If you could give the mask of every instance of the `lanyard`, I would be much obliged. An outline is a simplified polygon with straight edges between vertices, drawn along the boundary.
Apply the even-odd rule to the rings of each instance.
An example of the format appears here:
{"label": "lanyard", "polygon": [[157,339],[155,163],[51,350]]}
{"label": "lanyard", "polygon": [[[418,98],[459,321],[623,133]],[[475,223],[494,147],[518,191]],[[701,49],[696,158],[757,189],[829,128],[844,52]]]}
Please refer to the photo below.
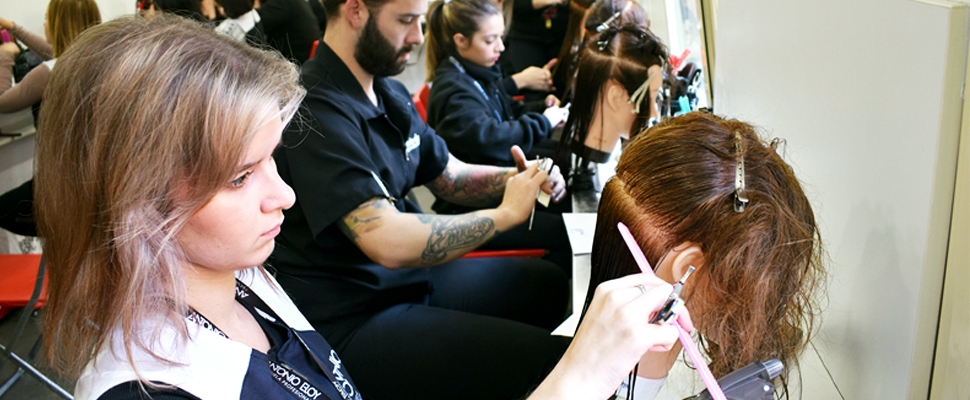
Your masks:
{"label": "lanyard", "polygon": [[[469,77],[472,81],[474,85],[485,99],[487,104],[491,104],[491,99],[486,92],[477,79],[475,79],[469,75],[467,73],[464,67],[453,57],[449,57],[449,61],[463,74]],[[492,108],[493,113],[500,123],[502,119],[498,111]]]}
{"label": "lanyard", "polygon": [[[252,308],[265,319],[277,321],[293,334],[313,361],[324,375],[335,387],[344,400],[361,400],[361,396],[354,385],[345,377],[341,369],[342,363],[334,350],[330,350],[329,359],[332,369],[313,351],[298,331],[291,328],[260,298],[249,288],[237,279],[236,284],[236,300],[248,308]],[[269,360],[269,367],[276,381],[298,398],[315,397],[313,392],[320,393],[306,377],[280,360]],[[192,308],[186,319],[206,329],[216,333],[225,338],[230,339],[223,331],[197,311]]]}

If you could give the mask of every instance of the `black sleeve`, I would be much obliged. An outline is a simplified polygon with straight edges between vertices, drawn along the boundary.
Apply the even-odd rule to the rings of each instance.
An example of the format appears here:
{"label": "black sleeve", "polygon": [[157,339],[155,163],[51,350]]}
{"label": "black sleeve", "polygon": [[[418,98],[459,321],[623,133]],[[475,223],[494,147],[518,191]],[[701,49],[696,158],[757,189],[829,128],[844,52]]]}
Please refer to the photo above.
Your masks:
{"label": "black sleeve", "polygon": [[288,21],[289,12],[284,1],[278,0],[273,1],[264,1],[257,10],[260,18],[260,21],[267,30],[272,30],[284,23]]}
{"label": "black sleeve", "polygon": [[[166,387],[154,388],[142,385],[137,381],[130,381],[119,384],[113,387],[99,396],[98,400],[200,400],[200,398],[184,390],[175,387],[165,388]],[[165,385],[161,382],[152,382],[156,384]]]}
{"label": "black sleeve", "polygon": [[510,150],[513,145],[519,145],[524,152],[529,152],[534,145],[547,137],[551,129],[549,122],[543,115],[535,113],[524,113],[514,119],[500,122],[493,114],[489,104],[471,85],[453,74],[436,77],[429,97],[428,112],[428,122],[447,143],[453,155],[466,162],[502,166],[513,166],[514,162]]}
{"label": "black sleeve", "polygon": [[519,94],[519,89],[516,84],[512,76],[508,76],[503,79],[502,84],[505,92],[510,96],[515,96]]}
{"label": "black sleeve", "polygon": [[513,109],[513,113],[541,113],[545,111],[546,107],[545,102],[545,98],[540,100],[533,101],[527,102],[514,102]]}
{"label": "black sleeve", "polygon": [[280,161],[287,163],[286,167],[289,172],[289,185],[293,188],[300,203],[307,205],[302,208],[314,238],[318,237],[326,228],[371,198],[383,196],[383,191],[371,175],[371,171],[380,171],[374,161],[362,132],[361,123],[335,103],[310,96],[304,101],[305,111],[310,110],[305,124],[291,124],[287,135],[292,145],[282,146],[280,152],[285,153]]}

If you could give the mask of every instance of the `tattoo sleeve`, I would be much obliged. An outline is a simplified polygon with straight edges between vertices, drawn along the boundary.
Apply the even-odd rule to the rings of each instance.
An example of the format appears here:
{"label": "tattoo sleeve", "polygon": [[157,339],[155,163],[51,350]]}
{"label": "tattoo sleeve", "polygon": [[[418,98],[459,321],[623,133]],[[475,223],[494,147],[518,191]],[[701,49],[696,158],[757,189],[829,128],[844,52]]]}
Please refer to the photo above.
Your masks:
{"label": "tattoo sleeve", "polygon": [[[491,218],[483,217],[473,214],[453,216],[445,216],[430,219],[431,227],[431,233],[428,239],[427,245],[421,256],[422,262],[427,265],[436,264],[447,258],[448,252],[455,250],[463,250],[471,247],[475,247],[491,238],[495,232],[495,223]],[[423,222],[428,223],[426,218]]]}
{"label": "tattoo sleeve", "polygon": [[374,198],[362,204],[345,216],[339,226],[342,232],[349,238],[354,241],[358,240],[361,234],[378,228],[384,224],[381,220],[380,210],[391,206],[384,198]]}
{"label": "tattoo sleeve", "polygon": [[428,186],[435,194],[451,202],[468,206],[485,207],[498,205],[504,191],[506,181],[516,169],[479,165],[465,164],[452,157],[443,173]]}

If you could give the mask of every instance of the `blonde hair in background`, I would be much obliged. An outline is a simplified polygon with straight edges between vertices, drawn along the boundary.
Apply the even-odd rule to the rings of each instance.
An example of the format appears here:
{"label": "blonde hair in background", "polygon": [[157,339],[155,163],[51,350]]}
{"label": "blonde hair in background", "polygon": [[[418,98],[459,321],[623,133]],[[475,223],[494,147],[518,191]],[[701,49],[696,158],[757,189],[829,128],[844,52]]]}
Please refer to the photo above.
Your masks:
{"label": "blonde hair in background", "polygon": [[48,5],[46,17],[49,29],[49,40],[52,47],[54,57],[59,57],[74,40],[84,30],[101,22],[100,10],[94,0],[51,0]]}
{"label": "blonde hair in background", "polygon": [[111,332],[120,328],[126,348],[113,350],[130,356],[137,347],[160,359],[151,342],[165,326],[175,326],[187,339],[185,289],[180,267],[187,261],[175,238],[188,219],[230,181],[255,132],[274,118],[290,121],[304,95],[296,67],[274,52],[259,50],[220,36],[192,21],[161,15],[152,19],[128,17],[101,24],[84,32],[60,58],[46,89],[37,138],[35,183],[38,227],[45,242],[44,250],[49,263],[49,299],[44,327],[45,351],[53,367],[66,375],[77,375],[99,347],[110,343]]}

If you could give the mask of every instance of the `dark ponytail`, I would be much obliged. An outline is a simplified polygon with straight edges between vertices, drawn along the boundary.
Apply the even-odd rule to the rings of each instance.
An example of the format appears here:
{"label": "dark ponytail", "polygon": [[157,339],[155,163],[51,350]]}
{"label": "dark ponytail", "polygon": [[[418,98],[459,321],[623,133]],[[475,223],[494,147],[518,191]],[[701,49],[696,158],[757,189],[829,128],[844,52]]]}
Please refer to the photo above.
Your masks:
{"label": "dark ponytail", "polygon": [[429,6],[426,40],[426,81],[432,81],[437,66],[448,57],[449,51],[454,51],[454,44],[452,38],[456,33],[460,33],[470,40],[479,29],[481,21],[492,15],[502,15],[502,11],[493,0],[437,0]]}

